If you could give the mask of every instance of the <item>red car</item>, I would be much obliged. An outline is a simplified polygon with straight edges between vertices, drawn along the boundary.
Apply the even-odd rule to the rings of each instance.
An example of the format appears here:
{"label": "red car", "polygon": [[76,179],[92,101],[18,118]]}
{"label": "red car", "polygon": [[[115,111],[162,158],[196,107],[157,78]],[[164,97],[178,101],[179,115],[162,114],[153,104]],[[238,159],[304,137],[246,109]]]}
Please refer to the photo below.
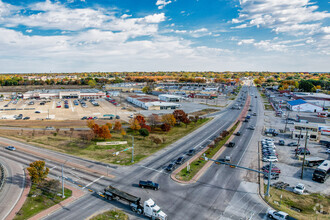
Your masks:
{"label": "red car", "polygon": [[[271,172],[274,173],[281,173],[281,171],[278,167],[274,166],[273,165]],[[263,167],[263,172],[264,172],[268,173],[269,169],[269,166],[268,165]]]}

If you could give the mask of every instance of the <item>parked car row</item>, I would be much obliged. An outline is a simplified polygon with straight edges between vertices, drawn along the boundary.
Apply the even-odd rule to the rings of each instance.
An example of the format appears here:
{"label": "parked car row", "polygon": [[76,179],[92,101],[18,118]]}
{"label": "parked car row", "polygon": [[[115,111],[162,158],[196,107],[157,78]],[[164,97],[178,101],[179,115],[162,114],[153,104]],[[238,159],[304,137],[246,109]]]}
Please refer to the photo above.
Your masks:
{"label": "parked car row", "polygon": [[[184,155],[179,157],[174,161],[172,162],[164,169],[169,172],[170,172],[174,170],[177,166],[178,165],[180,165],[184,163],[186,159],[186,156]],[[196,150],[195,149],[191,149],[185,154],[188,156],[193,156],[196,152]]]}
{"label": "parked car row", "polygon": [[277,162],[278,160],[278,154],[276,152],[276,147],[273,139],[266,138],[261,141],[262,147],[262,152],[263,158],[261,159],[265,162]]}
{"label": "parked car row", "polygon": [[80,119],[82,120],[96,120],[99,118],[95,116],[93,117],[89,117],[85,116]]}
{"label": "parked car row", "polygon": [[119,105],[116,101],[115,99],[112,99],[108,97],[106,98],[105,99],[105,100],[111,103],[116,106],[120,106]]}

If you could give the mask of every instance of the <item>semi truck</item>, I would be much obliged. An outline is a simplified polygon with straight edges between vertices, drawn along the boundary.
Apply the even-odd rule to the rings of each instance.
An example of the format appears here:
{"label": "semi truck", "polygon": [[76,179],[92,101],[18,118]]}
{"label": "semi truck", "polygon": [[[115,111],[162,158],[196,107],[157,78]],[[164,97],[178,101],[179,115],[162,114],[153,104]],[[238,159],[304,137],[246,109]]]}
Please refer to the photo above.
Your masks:
{"label": "semi truck", "polygon": [[144,215],[150,218],[150,219],[159,220],[167,220],[167,216],[160,208],[151,198],[146,201],[145,200],[142,207],[141,202],[141,198],[127,193],[116,188],[110,185],[104,189],[103,195],[106,199],[111,200],[115,199],[118,200],[123,200],[129,203],[131,210],[139,214]]}

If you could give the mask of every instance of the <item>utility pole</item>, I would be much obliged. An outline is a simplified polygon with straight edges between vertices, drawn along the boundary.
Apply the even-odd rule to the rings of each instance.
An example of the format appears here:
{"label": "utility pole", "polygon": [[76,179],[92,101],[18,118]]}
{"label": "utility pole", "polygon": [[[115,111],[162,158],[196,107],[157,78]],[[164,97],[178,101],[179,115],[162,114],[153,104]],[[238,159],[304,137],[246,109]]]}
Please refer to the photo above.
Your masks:
{"label": "utility pole", "polygon": [[286,131],[288,120],[290,113],[290,111],[287,116],[284,130],[284,133],[286,133]]}
{"label": "utility pole", "polygon": [[304,166],[306,154],[307,145],[308,135],[308,131],[307,129],[306,134],[305,143],[304,154],[302,166],[301,177],[302,180],[303,178]]}
{"label": "utility pole", "polygon": [[134,163],[134,136],[131,135],[132,139],[132,158],[131,162]]}
{"label": "utility pole", "polygon": [[295,156],[297,157],[298,150],[299,144],[300,146],[300,141],[302,130],[302,128],[300,128],[300,132],[298,140],[298,144],[297,144]]}
{"label": "utility pole", "polygon": [[64,175],[63,174],[64,174],[63,170],[64,164],[69,160],[67,160],[62,164],[62,198],[65,198],[64,189]]}

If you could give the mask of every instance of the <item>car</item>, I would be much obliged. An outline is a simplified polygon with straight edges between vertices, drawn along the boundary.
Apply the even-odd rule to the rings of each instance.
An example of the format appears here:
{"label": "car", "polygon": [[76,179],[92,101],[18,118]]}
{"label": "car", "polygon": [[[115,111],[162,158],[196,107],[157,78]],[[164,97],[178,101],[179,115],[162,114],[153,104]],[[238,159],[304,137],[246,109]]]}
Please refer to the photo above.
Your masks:
{"label": "car", "polygon": [[227,146],[230,147],[234,147],[235,145],[235,143],[233,142],[229,142]]}
{"label": "car", "polygon": [[115,116],[116,119],[120,119],[120,116],[118,115]]}
{"label": "car", "polygon": [[[279,177],[279,173],[275,173],[271,172],[270,175],[270,179],[273,180],[271,179],[277,180]],[[263,178],[268,179],[268,173],[263,176],[265,177]]]}
{"label": "car", "polygon": [[139,187],[144,188],[150,188],[155,190],[159,190],[159,188],[160,188],[158,183],[154,183],[154,182],[147,180],[149,181],[144,181],[140,180],[139,183]]}
{"label": "car", "polygon": [[292,142],[287,145],[289,146],[296,146],[294,147],[299,146],[301,145],[296,142]]}
{"label": "car", "polygon": [[23,120],[27,120],[31,118],[29,117],[24,117]]}
{"label": "car", "polygon": [[174,163],[170,163],[165,169],[167,171],[171,171],[175,168],[175,164]]}
{"label": "car", "polygon": [[236,134],[236,136],[240,136],[241,134],[241,132],[239,130]]}
{"label": "car", "polygon": [[40,111],[35,111],[35,113],[40,113]]}
{"label": "car", "polygon": [[254,111],[253,116],[257,116],[257,112],[256,114]]}
{"label": "car", "polygon": [[93,117],[88,117],[87,120],[93,120]]}
{"label": "car", "polygon": [[7,103],[5,106],[4,104],[4,107],[8,107]]}
{"label": "car", "polygon": [[277,162],[278,160],[279,159],[275,156],[265,156],[267,157],[263,157],[262,161],[263,159],[263,162]]}
{"label": "car", "polygon": [[87,120],[89,118],[85,116],[80,119],[82,120]]}
{"label": "car", "polygon": [[180,165],[181,163],[182,165],[185,160],[183,156],[179,157],[175,162],[175,163]]}
{"label": "car", "polygon": [[248,122],[249,120],[248,119],[244,119],[243,123],[244,122]]}
{"label": "car", "polygon": [[253,126],[249,126],[248,129],[253,130],[255,130],[255,127]]}
{"label": "car", "polygon": [[284,146],[285,145],[285,141],[283,140],[279,140],[279,144],[280,146]]}
{"label": "car", "polygon": [[252,111],[251,107],[248,111]]}
{"label": "car", "polygon": [[330,154],[330,149],[326,149],[326,153],[329,154]]}
{"label": "car", "polygon": [[94,120],[98,119],[98,117],[94,116],[93,119]]}
{"label": "car", "polygon": [[70,107],[68,106],[70,105],[66,104],[63,106],[68,109]]}
{"label": "car", "polygon": [[231,156],[225,156],[224,161],[225,162],[231,162]]}
{"label": "car", "polygon": [[187,155],[191,156],[195,154],[195,149],[190,149],[187,154]]}
{"label": "car", "polygon": [[[299,149],[297,152],[298,155],[304,155],[305,153],[305,149],[303,148],[304,149]],[[306,155],[310,155],[310,152],[307,148],[306,151]]]}
{"label": "car", "polygon": [[287,121],[287,124],[294,124],[294,122],[292,121]]}
{"label": "car", "polygon": [[298,184],[297,184],[293,190],[294,193],[299,194],[300,194],[300,195],[304,193],[305,189],[305,188],[304,184],[300,183]]}
{"label": "car", "polygon": [[7,146],[5,149],[12,151],[15,151],[17,149],[13,146]]}
{"label": "car", "polygon": [[[281,173],[281,171],[278,167],[273,164],[272,165],[271,173]],[[264,166],[262,167],[262,171],[268,173],[269,169],[269,165]]]}

